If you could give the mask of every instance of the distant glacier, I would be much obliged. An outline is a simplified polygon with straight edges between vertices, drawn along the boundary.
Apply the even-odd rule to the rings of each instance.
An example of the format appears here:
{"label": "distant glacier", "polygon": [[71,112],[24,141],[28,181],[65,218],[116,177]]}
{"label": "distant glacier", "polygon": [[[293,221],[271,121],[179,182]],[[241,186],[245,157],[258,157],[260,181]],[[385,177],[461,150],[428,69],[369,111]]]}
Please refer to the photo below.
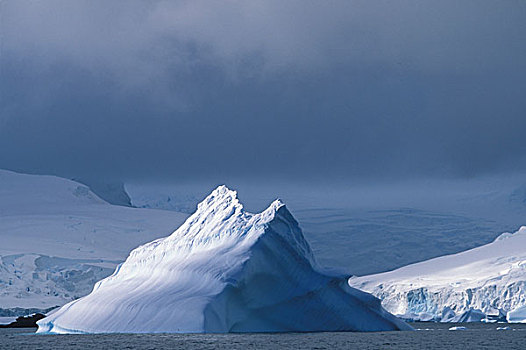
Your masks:
{"label": "distant glacier", "polygon": [[349,285],[371,293],[381,299],[384,307],[392,313],[408,319],[424,321],[460,322],[493,321],[526,322],[526,227],[522,226],[516,233],[503,233],[494,242],[461,253],[440,257],[384,273],[360,277],[354,277],[349,280]]}
{"label": "distant glacier", "polygon": [[130,208],[110,204],[102,200],[87,187],[77,182],[53,176],[21,174],[0,169],[0,316],[18,316],[36,312],[48,312],[50,308],[61,306],[90,292],[97,281],[111,274],[117,265],[122,262],[134,247],[168,234],[184,221],[186,214],[161,210]]}

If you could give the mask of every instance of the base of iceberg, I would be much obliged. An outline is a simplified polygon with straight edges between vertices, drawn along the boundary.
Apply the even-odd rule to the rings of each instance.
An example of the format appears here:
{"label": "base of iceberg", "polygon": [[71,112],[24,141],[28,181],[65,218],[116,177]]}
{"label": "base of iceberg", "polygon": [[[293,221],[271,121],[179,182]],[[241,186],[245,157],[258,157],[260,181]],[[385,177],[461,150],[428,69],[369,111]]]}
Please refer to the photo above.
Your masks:
{"label": "base of iceberg", "polygon": [[412,328],[382,308],[379,299],[349,286],[345,277],[330,276],[319,272],[313,254],[296,221],[283,203],[278,200],[272,203],[268,209],[258,214],[246,213],[234,192],[221,185],[207,197],[181,227],[168,237],[154,241],[133,250],[127,260],[109,277],[97,283],[91,294],[68,304],[38,323],[38,333],[102,333],[211,332],[215,333],[232,332],[378,331],[391,330],[408,330]]}

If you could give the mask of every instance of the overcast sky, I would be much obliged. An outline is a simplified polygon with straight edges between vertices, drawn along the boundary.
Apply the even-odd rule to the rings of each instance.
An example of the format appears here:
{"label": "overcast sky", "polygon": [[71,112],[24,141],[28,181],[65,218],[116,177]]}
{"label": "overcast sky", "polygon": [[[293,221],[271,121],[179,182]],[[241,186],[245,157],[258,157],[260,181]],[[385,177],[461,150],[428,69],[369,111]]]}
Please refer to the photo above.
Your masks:
{"label": "overcast sky", "polygon": [[471,177],[488,173],[524,170],[526,151],[526,1],[457,1],[256,1],[33,1],[5,0],[0,2],[0,168],[77,177],[83,176],[126,179],[163,179],[180,180],[206,178],[215,181],[239,177],[271,177],[286,181],[301,179],[310,180],[397,179],[411,177]]}

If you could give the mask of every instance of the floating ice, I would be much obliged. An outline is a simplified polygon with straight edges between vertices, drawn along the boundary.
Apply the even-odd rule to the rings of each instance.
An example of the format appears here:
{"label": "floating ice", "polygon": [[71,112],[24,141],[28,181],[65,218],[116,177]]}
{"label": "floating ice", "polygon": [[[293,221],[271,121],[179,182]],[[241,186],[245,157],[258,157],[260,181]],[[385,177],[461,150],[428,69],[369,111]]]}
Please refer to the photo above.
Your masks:
{"label": "floating ice", "polygon": [[295,220],[282,202],[276,200],[264,211],[258,214],[251,214],[244,211],[236,196],[236,192],[220,186],[198,205],[197,211],[178,229],[171,235],[139,247],[132,251],[126,261],[109,277],[97,283],[91,294],[64,306],[52,315],[38,322],[40,332],[62,333],[133,332],[273,332],[296,331],[369,331],[411,329],[406,324],[384,310],[375,297],[348,286],[345,278],[325,275],[318,271],[311,250]]}

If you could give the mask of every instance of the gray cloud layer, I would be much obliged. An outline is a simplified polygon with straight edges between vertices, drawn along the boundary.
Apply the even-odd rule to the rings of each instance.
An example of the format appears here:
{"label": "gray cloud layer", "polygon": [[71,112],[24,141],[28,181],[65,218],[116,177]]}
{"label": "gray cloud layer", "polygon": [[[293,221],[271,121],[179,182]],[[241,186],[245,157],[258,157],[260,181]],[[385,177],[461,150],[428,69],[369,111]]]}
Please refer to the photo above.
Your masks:
{"label": "gray cloud layer", "polygon": [[128,178],[228,178],[234,176],[271,176],[279,178],[332,178],[424,176],[471,176],[486,172],[524,170],[526,118],[526,3],[522,1],[218,1],[8,1],[0,2],[1,55],[0,60],[0,167],[70,176],[98,176]]}

